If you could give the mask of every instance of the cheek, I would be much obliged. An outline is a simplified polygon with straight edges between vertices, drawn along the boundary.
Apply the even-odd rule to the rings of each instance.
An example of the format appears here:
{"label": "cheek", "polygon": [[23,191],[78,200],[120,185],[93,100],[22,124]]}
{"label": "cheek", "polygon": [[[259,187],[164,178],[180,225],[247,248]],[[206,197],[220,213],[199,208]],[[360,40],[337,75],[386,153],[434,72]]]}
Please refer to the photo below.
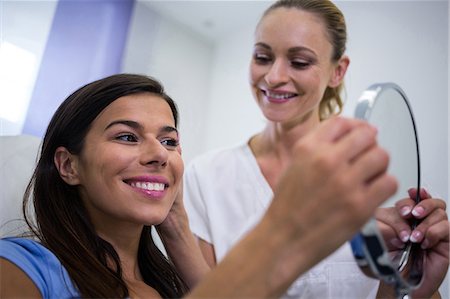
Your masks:
{"label": "cheek", "polygon": [[181,157],[181,154],[177,151],[178,152],[174,152],[172,158],[171,156],[171,160],[170,164],[172,168],[174,178],[178,181],[181,181],[184,171],[184,163]]}
{"label": "cheek", "polygon": [[128,155],[113,154],[109,154],[106,152],[107,153],[103,153],[103,158],[98,163],[98,165],[102,172],[112,173],[117,172],[126,168],[133,164],[134,159],[132,156]]}
{"label": "cheek", "polygon": [[320,98],[324,91],[326,86],[326,82],[321,74],[317,72],[298,72],[295,77],[295,83],[298,89],[305,92]]}
{"label": "cheek", "polygon": [[135,158],[131,155],[121,154],[120,152],[114,151],[100,151],[95,155],[91,156],[95,158],[87,160],[83,162],[84,167],[85,179],[89,179],[91,181],[105,180],[104,184],[108,182],[111,178],[133,165]]}
{"label": "cheek", "polygon": [[183,176],[184,172],[184,164],[180,156],[179,161],[177,166],[177,170],[178,176],[180,179],[181,180]]}
{"label": "cheek", "polygon": [[258,87],[258,83],[260,82],[262,77],[260,67],[257,66],[253,63],[250,64],[249,73],[249,83],[251,92],[253,96],[253,98],[256,102],[260,102],[258,100],[260,91]]}
{"label": "cheek", "polygon": [[249,81],[251,86],[254,87],[258,82],[261,78],[263,74],[262,68],[254,63],[255,62],[251,62],[249,68]]}

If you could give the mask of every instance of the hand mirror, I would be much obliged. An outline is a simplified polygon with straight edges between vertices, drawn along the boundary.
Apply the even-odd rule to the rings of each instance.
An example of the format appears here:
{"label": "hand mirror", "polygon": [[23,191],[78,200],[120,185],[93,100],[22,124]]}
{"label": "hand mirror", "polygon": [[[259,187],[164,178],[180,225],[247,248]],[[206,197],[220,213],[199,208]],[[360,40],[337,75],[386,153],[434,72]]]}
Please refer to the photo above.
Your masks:
{"label": "hand mirror", "polygon": [[[355,118],[362,119],[374,125],[378,130],[378,143],[389,153],[390,161],[388,172],[398,179],[398,191],[380,207],[384,208],[394,207],[398,200],[409,197],[407,190],[413,187],[420,191],[420,163],[417,133],[414,119],[411,108],[406,95],[400,87],[392,82],[371,85],[359,98],[355,111]],[[422,277],[422,251],[419,245],[409,242],[405,245],[403,249],[389,250],[387,244],[383,239],[375,218],[371,218],[362,229],[351,241],[353,254],[359,266],[364,273],[370,276],[374,276],[394,286],[398,298],[402,298],[419,285]],[[420,201],[417,194],[416,202]],[[413,228],[416,223],[411,223]]]}

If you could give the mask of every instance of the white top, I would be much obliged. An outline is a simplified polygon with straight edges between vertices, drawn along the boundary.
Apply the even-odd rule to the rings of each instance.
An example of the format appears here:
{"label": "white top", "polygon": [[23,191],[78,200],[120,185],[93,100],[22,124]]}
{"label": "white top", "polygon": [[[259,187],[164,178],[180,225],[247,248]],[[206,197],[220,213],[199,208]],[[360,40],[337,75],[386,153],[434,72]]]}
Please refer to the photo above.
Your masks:
{"label": "white top", "polygon": [[[249,146],[245,143],[231,148],[216,150],[197,157],[190,164],[186,170],[184,187],[186,208],[188,212],[192,231],[199,237],[214,245],[216,258],[219,262],[231,247],[247,232],[255,225],[265,212],[269,205],[273,196],[273,191],[265,179]],[[287,298],[358,298],[375,298],[378,286],[378,280],[368,278],[361,272],[354,259],[348,242],[331,255],[295,281],[286,294]]]}

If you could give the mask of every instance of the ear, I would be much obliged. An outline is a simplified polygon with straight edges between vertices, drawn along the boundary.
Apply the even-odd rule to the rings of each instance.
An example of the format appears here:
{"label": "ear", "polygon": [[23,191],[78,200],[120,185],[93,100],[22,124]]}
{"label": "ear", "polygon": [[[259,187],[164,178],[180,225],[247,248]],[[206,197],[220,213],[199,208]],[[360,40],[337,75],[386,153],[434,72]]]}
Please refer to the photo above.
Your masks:
{"label": "ear", "polygon": [[61,177],[67,184],[72,185],[76,185],[80,184],[79,176],[78,171],[78,157],[70,153],[66,148],[61,146],[56,149],[54,156],[54,162],[57,169]]}
{"label": "ear", "polygon": [[329,87],[334,88],[340,85],[346,73],[348,67],[350,63],[350,60],[348,56],[344,55],[339,60],[334,67],[333,72],[328,85]]}

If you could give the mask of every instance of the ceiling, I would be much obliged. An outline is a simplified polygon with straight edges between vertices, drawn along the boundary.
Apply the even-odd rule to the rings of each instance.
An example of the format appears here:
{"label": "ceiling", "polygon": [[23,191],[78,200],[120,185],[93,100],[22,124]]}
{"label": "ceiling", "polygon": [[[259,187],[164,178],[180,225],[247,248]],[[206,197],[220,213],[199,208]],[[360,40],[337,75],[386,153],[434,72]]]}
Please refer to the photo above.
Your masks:
{"label": "ceiling", "polygon": [[138,0],[162,15],[179,23],[187,27],[211,41],[215,41],[222,36],[239,28],[239,26],[249,21],[256,22],[264,11],[273,1],[268,1],[264,0],[254,1],[202,1],[182,0],[176,1],[168,0],[164,1],[160,0]]}

